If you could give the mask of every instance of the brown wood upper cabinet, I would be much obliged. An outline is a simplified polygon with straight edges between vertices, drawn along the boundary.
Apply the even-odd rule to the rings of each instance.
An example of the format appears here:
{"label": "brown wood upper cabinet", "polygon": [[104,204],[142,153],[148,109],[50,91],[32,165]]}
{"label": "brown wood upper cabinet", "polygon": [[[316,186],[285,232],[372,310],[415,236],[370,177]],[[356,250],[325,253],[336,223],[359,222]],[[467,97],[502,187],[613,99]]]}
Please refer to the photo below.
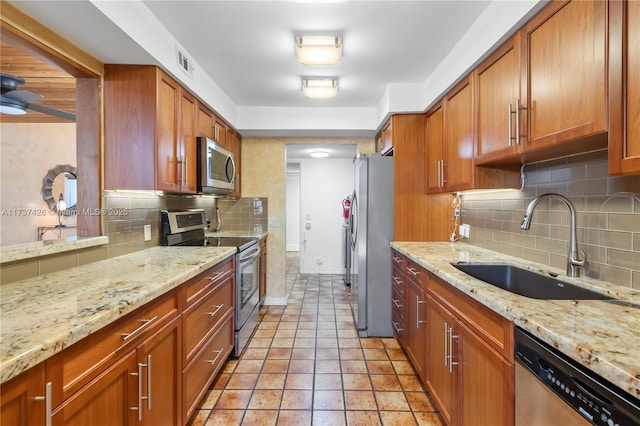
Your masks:
{"label": "brown wood upper cabinet", "polygon": [[553,2],[534,17],[521,31],[523,56],[522,79],[522,103],[524,110],[520,119],[520,133],[524,147],[522,159],[526,162],[606,147],[607,134],[606,111],[605,105],[607,97],[606,64],[607,38],[606,27],[607,5],[604,1],[570,1],[566,2]]}
{"label": "brown wood upper cabinet", "polygon": [[428,193],[464,190],[473,188],[473,127],[471,77],[467,77],[443,97],[442,102],[431,109],[427,114],[426,145],[427,189]]}
{"label": "brown wood upper cabinet", "polygon": [[607,90],[606,53],[607,31],[606,27],[607,5],[604,1],[553,1],[474,70],[476,101],[477,139],[475,145],[475,165],[516,164],[548,159],[606,147],[607,135],[606,108]]}
{"label": "brown wood upper cabinet", "polygon": [[611,175],[640,173],[640,82],[637,77],[640,73],[640,28],[637,24],[640,20],[640,2],[634,1],[610,1],[609,6],[609,172]]}
{"label": "brown wood upper cabinet", "polygon": [[121,65],[106,65],[104,81],[105,129],[105,156],[104,163],[105,189],[160,190],[175,193],[195,193],[197,189],[196,168],[196,99],[173,79],[155,66]]}
{"label": "brown wood upper cabinet", "polygon": [[389,121],[381,131],[376,139],[376,152],[384,154],[388,153],[393,147],[392,134],[392,124],[390,119]]}
{"label": "brown wood upper cabinet", "polygon": [[202,103],[198,102],[197,121],[197,126],[198,136],[205,136],[211,139],[214,139],[214,113]]}

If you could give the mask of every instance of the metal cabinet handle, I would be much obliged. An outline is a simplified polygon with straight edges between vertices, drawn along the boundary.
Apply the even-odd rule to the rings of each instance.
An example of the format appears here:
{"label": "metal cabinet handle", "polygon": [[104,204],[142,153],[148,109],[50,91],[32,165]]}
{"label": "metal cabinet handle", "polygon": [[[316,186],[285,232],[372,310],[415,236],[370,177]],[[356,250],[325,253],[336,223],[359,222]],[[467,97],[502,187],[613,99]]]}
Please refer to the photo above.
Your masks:
{"label": "metal cabinet handle", "polygon": [[402,281],[399,277],[393,276],[392,279],[393,280],[395,284],[400,285],[402,285]]}
{"label": "metal cabinet handle", "polygon": [[392,321],[392,324],[397,333],[399,333],[403,331],[403,329],[399,328],[398,324],[396,322]]}
{"label": "metal cabinet handle", "polygon": [[138,320],[143,322],[143,324],[133,331],[129,333],[122,333],[122,340],[125,341],[133,337],[141,332],[153,322],[158,318],[157,315],[147,320]]}
{"label": "metal cabinet handle", "polygon": [[458,365],[458,362],[453,361],[453,339],[457,339],[458,337],[457,335],[453,335],[453,328],[449,327],[448,333],[449,337],[448,341],[449,347],[449,372],[452,373],[453,371],[453,367],[454,365]]}
{"label": "metal cabinet handle", "polygon": [[513,104],[509,103],[508,108],[508,147],[512,146],[512,142],[514,138],[512,135],[512,116],[514,112],[513,113],[512,105]]}
{"label": "metal cabinet handle", "polygon": [[220,304],[222,305],[214,305],[214,306],[216,309],[212,312],[207,312],[208,315],[212,317],[216,315],[224,305],[225,304]]}
{"label": "metal cabinet handle", "polygon": [[441,178],[442,178],[440,187],[444,187],[446,182],[447,182],[445,179],[444,168],[446,165],[447,164],[443,161],[445,160],[441,160]]}
{"label": "metal cabinet handle", "polygon": [[218,279],[224,272],[215,272],[213,276],[206,277],[211,281],[214,281]]}
{"label": "metal cabinet handle", "polygon": [[418,329],[420,324],[427,322],[419,319],[420,315],[420,304],[423,304],[424,302],[425,301],[420,300],[418,295],[416,295],[416,329]]}
{"label": "metal cabinet handle", "polygon": [[[131,375],[138,377],[138,407],[131,407],[131,410],[138,411],[138,421],[142,421],[142,401],[146,400],[148,405],[148,409],[151,409],[150,397],[151,381],[150,376],[151,376],[149,368],[150,364],[149,364],[151,356],[149,354],[147,357],[147,364],[142,363],[138,363],[138,369],[137,373],[131,373]],[[148,393],[145,397],[143,394],[142,377],[142,368],[148,368],[148,377],[147,379]]]}
{"label": "metal cabinet handle", "polygon": [[407,270],[415,276],[419,275],[420,272],[416,270],[417,269],[411,267],[407,267]]}
{"label": "metal cabinet handle", "polygon": [[216,357],[212,360],[207,360],[205,361],[210,363],[210,365],[214,365],[221,354],[224,350],[224,348],[220,348],[222,349],[216,351],[212,351],[213,353],[217,353]]}
{"label": "metal cabinet handle", "polygon": [[402,308],[403,305],[399,304],[399,300],[397,299],[392,299],[392,301],[397,308]]}
{"label": "metal cabinet handle", "polygon": [[392,256],[392,257],[394,261],[394,262],[399,263],[401,263],[402,259],[401,258],[396,256]]}
{"label": "metal cabinet handle", "polygon": [[440,166],[441,160],[438,160],[437,163],[437,186],[440,187],[441,187],[441,170]]}
{"label": "metal cabinet handle", "polygon": [[35,396],[33,400],[38,402],[43,401],[45,404],[45,426],[52,426],[52,382],[47,382],[45,385],[45,396]]}
{"label": "metal cabinet handle", "polygon": [[528,108],[521,106],[519,98],[516,102],[516,112],[515,110],[516,118],[516,144],[519,144],[521,136],[522,137],[526,137],[526,134],[522,134],[520,130],[520,112],[521,110],[525,110]]}

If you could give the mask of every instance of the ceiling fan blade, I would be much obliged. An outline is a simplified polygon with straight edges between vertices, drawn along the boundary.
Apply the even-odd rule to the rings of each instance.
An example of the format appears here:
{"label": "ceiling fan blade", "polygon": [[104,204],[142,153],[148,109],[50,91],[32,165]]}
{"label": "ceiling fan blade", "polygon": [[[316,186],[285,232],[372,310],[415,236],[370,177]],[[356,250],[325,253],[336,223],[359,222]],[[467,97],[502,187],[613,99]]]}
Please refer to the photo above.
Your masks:
{"label": "ceiling fan blade", "polygon": [[36,102],[44,98],[43,96],[28,90],[14,90],[3,93],[4,96],[26,103],[31,103]]}
{"label": "ceiling fan blade", "polygon": [[36,104],[28,104],[28,108],[42,113],[61,118],[75,122],[76,118],[75,114],[52,108]]}

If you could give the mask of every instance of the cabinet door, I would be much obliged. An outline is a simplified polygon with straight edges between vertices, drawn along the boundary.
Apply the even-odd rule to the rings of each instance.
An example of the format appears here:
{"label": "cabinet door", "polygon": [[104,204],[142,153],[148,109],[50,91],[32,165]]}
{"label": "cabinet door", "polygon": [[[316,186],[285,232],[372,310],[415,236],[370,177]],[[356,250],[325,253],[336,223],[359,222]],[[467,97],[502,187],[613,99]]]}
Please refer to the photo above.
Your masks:
{"label": "cabinet door", "polygon": [[87,385],[62,404],[53,414],[53,425],[76,426],[94,425],[98,426],[123,425],[132,425],[137,423],[138,391],[138,365],[136,361],[136,352],[132,351],[112,365]]}
{"label": "cabinet door", "polygon": [[640,21],[640,2],[634,1],[614,1],[609,3],[610,28],[609,69],[609,174],[627,174],[640,173],[640,82],[637,77],[640,73],[640,26],[636,24]]}
{"label": "cabinet door", "polygon": [[[604,1],[571,1],[567,2],[553,2],[530,21],[523,29],[523,52],[525,56],[523,63],[523,99],[526,99],[529,121],[525,148],[526,152],[606,132],[605,112],[606,90],[606,5]],[[573,152],[583,151],[586,141],[572,143]]]}
{"label": "cabinet door", "polygon": [[392,134],[392,124],[390,120],[381,132],[379,138],[377,141],[377,147],[376,151],[380,153],[385,153],[389,151],[393,147]]}
{"label": "cabinet door", "polygon": [[225,123],[217,117],[214,118],[214,140],[227,148],[227,137],[226,133],[227,131],[227,127]]}
{"label": "cabinet door", "polygon": [[471,424],[483,426],[513,425],[515,420],[514,390],[513,386],[514,380],[513,365],[506,360],[483,341],[472,331],[463,324],[459,323],[457,328],[459,335],[458,339],[460,343],[459,350],[462,370],[461,375],[461,415],[460,424]]}
{"label": "cabinet door", "polygon": [[44,364],[33,367],[0,387],[1,396],[0,407],[0,424],[9,425],[34,426],[45,424],[45,401],[35,397],[45,397],[45,385]]}
{"label": "cabinet door", "polygon": [[185,193],[197,193],[197,181],[196,177],[197,169],[196,134],[196,112],[197,108],[195,99],[192,95],[181,89],[180,106],[180,162],[180,192]]}
{"label": "cabinet door", "polygon": [[514,116],[520,96],[520,37],[518,32],[478,67],[474,73],[475,85],[477,96],[476,102],[477,136],[475,152],[476,165],[485,161],[514,156],[518,151],[519,138],[517,136],[517,125],[520,121]]}
{"label": "cabinet door", "polygon": [[458,408],[456,388],[457,365],[451,365],[452,361],[459,362],[451,357],[453,351],[455,355],[455,339],[451,339],[448,330],[454,328],[456,321],[449,311],[430,297],[429,302],[427,327],[428,331],[428,376],[427,385],[432,396],[447,424],[451,425],[456,418],[455,410]]}
{"label": "cabinet door", "polygon": [[427,306],[426,294],[418,285],[411,280],[407,280],[406,292],[407,292],[405,300],[406,306],[406,320],[407,340],[406,351],[419,377],[425,382],[427,377],[426,371],[427,365],[426,353],[427,347]]}
{"label": "cabinet door", "polygon": [[143,394],[136,405],[140,407],[140,417],[143,425],[155,426],[179,424],[179,392],[178,388],[180,381],[180,360],[178,355],[179,341],[179,318],[176,318],[139,346],[137,352],[138,363],[142,375],[138,377]]}
{"label": "cabinet door", "polygon": [[473,188],[473,124],[471,79],[467,78],[445,97],[444,118],[446,151],[444,171],[446,191],[452,191],[468,189]]}
{"label": "cabinet door", "polygon": [[159,72],[157,87],[158,98],[156,112],[156,185],[157,189],[172,192],[179,192],[180,188],[178,173],[178,140],[179,122],[180,94],[181,90],[178,84],[162,72]]}
{"label": "cabinet door", "polygon": [[426,192],[431,193],[442,192],[444,183],[443,173],[444,151],[444,109],[441,103],[427,113],[426,126],[426,147],[425,154],[426,176]]}
{"label": "cabinet door", "polygon": [[214,117],[212,112],[202,104],[198,103],[197,122],[198,136],[205,136],[214,139]]}

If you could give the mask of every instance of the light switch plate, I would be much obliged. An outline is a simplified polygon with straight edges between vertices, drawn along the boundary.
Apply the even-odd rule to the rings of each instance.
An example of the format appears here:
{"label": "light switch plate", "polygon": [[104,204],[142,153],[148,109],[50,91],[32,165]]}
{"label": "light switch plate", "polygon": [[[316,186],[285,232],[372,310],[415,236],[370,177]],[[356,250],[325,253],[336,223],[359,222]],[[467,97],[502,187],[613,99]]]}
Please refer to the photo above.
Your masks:
{"label": "light switch plate", "polygon": [[145,225],[144,228],[144,241],[148,241],[151,240],[151,225]]}

